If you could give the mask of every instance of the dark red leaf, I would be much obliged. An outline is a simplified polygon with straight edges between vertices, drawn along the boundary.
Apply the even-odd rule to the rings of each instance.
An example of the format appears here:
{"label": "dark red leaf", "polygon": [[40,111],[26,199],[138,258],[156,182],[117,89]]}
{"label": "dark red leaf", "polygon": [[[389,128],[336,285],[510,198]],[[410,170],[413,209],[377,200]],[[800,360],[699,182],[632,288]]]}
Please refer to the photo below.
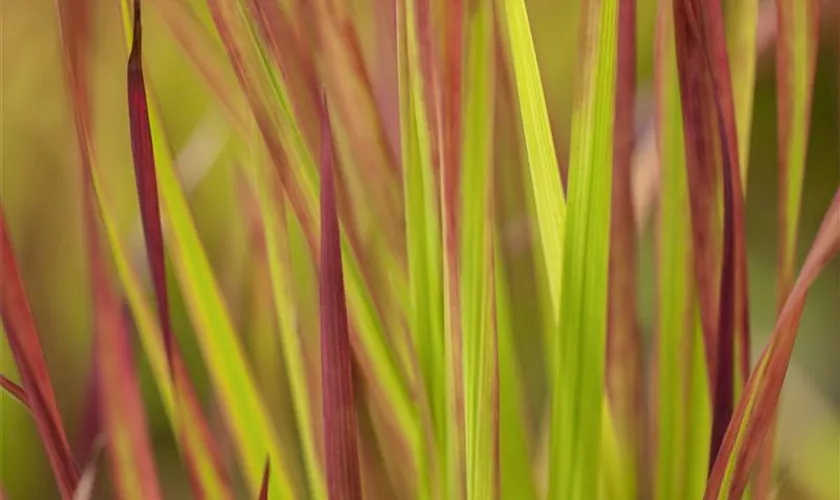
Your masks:
{"label": "dark red leaf", "polygon": [[[673,3],[677,54],[683,110],[684,131],[694,239],[695,265],[712,399],[713,419],[710,464],[714,461],[724,432],[732,414],[735,362],[740,366],[744,381],[749,371],[749,337],[747,299],[746,254],[743,223],[743,196],[738,159],[734,109],[721,8],[719,2],[704,2],[697,0],[678,0]],[[720,277],[716,304],[713,285],[716,270],[714,221],[717,216],[715,196],[718,172],[722,173],[723,193],[723,227]],[[733,355],[737,340],[742,357],[736,362]]]}
{"label": "dark red leaf", "polygon": [[149,122],[148,107],[142,65],[142,29],[140,0],[134,0],[134,17],[133,40],[128,62],[127,79],[131,142],[137,188],[147,256],[154,288],[159,318],[163,334],[167,360],[172,372],[172,346],[173,342],[166,284],[164,246],[156,177],[154,153]]}
{"label": "dark red leaf", "polygon": [[71,499],[78,482],[79,474],[68,444],[58,411],[53,390],[36,326],[26,295],[22,279],[18,269],[6,223],[5,214],[0,208],[0,300],[0,312],[13,358],[20,374],[23,389],[27,395],[30,407],[56,479],[62,498]]}
{"label": "dark red leaf", "polygon": [[358,455],[356,415],[353,386],[352,357],[348,326],[341,256],[341,246],[333,182],[334,170],[333,150],[328,108],[324,99],[322,115],[321,200],[321,260],[319,283],[320,291],[321,341],[323,415],[327,488],[330,499],[354,500],[362,498]]}

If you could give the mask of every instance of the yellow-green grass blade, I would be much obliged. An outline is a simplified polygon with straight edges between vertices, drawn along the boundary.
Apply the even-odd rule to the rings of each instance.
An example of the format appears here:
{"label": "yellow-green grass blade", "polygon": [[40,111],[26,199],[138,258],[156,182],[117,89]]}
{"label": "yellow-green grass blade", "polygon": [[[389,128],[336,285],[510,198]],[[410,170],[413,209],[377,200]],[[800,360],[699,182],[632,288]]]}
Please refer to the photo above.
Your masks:
{"label": "yellow-green grass blade", "polygon": [[[190,455],[208,498],[227,498],[228,487],[224,478],[219,476],[213,453],[208,447],[207,436],[201,434],[202,428],[194,424],[205,419],[194,412],[199,411],[196,405],[188,403],[186,392],[179,392],[179,404],[176,408],[176,388],[169,369],[159,322],[155,310],[145,294],[140,275],[130,262],[131,249],[126,237],[121,235],[115,217],[115,206],[111,201],[98,171],[94,168],[92,175],[101,220],[106,233],[112,258],[125,296],[135,321],[141,342],[166,413],[181,448]],[[185,374],[181,366],[177,346],[173,348],[173,357],[176,373]],[[182,385],[177,390],[185,391],[186,387]],[[191,422],[193,425],[184,425],[180,422]]]}
{"label": "yellow-green grass blade", "polygon": [[521,120],[524,134],[540,239],[543,252],[542,258],[545,264],[553,318],[556,322],[560,309],[562,283],[564,234],[566,218],[566,207],[560,172],[553,142],[546,103],[527,12],[525,0],[498,0],[501,5],[500,11],[508,43],[510,63],[513,67]]}
{"label": "yellow-green grass blade", "polygon": [[613,163],[613,122],[616,84],[617,0],[590,0],[582,9],[580,40],[585,48],[581,55],[572,125],[567,217],[563,256],[563,277],[559,332],[559,361],[557,382],[553,388],[549,465],[549,498],[582,499],[596,491],[599,476],[602,417],[604,409],[604,379],[612,171]]}
{"label": "yellow-green grass blade", "polygon": [[706,470],[711,414],[702,335],[698,322],[698,308],[692,266],[691,232],[685,221],[689,206],[683,130],[681,115],[682,110],[677,72],[671,0],[661,0],[659,6],[655,62],[656,108],[656,129],[662,178],[658,219],[658,304],[656,352],[657,372],[656,442],[653,493],[657,500],[697,498],[702,494]]}
{"label": "yellow-green grass blade", "polygon": [[[407,254],[408,259],[409,323],[428,401],[434,433],[437,469],[434,473],[440,486],[452,484],[449,440],[454,438],[448,405],[451,387],[447,379],[448,365],[445,351],[443,298],[442,251],[437,191],[433,169],[430,131],[426,111],[423,76],[420,61],[415,1],[397,2],[398,75],[403,173],[403,197],[405,201]],[[432,474],[427,457],[417,462],[419,482]],[[418,484],[418,497],[423,498],[432,494],[427,485]]]}
{"label": "yellow-green grass blade", "polygon": [[499,477],[501,498],[515,498],[523,500],[536,500],[538,497],[534,481],[531,456],[528,446],[524,405],[522,378],[516,356],[516,343],[514,337],[510,291],[502,259],[501,246],[497,234],[494,256],[495,265],[494,278],[498,365],[499,388]]}
{"label": "yellow-green grass blade", "polygon": [[466,498],[476,500],[497,497],[499,457],[498,452],[498,382],[496,332],[494,317],[493,226],[491,186],[493,114],[494,106],[493,0],[478,0],[467,7],[466,24],[467,55],[466,60],[464,130],[461,192],[460,271],[462,318],[461,322],[463,371],[466,474]]}
{"label": "yellow-green grass blade", "polygon": [[[189,310],[217,397],[238,453],[239,465],[251,494],[256,495],[261,487],[261,471],[267,454],[276,469],[271,478],[271,490],[284,497],[294,496],[294,486],[287,474],[284,464],[285,460],[266,410],[261,400],[222,296],[201,243],[185,197],[174,169],[171,155],[157,111],[155,98],[149,93],[149,117],[158,177],[158,184],[164,221],[169,226],[168,245],[172,262]],[[126,40],[129,45],[132,36],[131,5],[125,0],[121,4]]]}
{"label": "yellow-green grass blade", "polygon": [[290,387],[294,414],[302,449],[310,495],[317,500],[326,498],[325,479],[317,448],[319,441],[313,428],[313,403],[309,395],[310,391],[307,379],[309,371],[305,363],[306,358],[298,330],[292,278],[292,264],[286,224],[285,200],[276,186],[275,178],[262,161],[262,156],[256,152],[248,161],[247,173],[252,189],[256,192],[265,248],[274,303],[274,310]]}
{"label": "yellow-green grass blade", "polygon": [[730,0],[725,3],[725,17],[727,33],[727,44],[731,73],[737,133],[740,171],[744,193],[746,194],[753,109],[757,51],[757,38],[759,0]]}

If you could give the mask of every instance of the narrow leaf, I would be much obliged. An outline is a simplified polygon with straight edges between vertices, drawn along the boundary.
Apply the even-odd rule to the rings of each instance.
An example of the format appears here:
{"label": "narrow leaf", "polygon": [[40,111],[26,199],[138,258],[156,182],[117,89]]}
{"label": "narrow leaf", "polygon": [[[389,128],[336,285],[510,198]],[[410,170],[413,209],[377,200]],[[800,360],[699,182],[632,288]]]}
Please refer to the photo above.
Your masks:
{"label": "narrow leaf", "polygon": [[141,0],[134,0],[133,27],[133,36],[128,63],[128,103],[131,132],[131,144],[136,182],[148,262],[151,272],[159,318],[162,329],[167,359],[172,370],[172,335],[166,284],[165,262],[159,200],[154,156],[142,64],[142,37]]}
{"label": "narrow leaf", "polygon": [[[424,0],[397,1],[397,25],[400,122],[403,170],[403,196],[405,208],[409,301],[409,324],[422,374],[432,421],[438,471],[428,470],[427,458],[417,457],[418,482],[416,487],[421,499],[438,495],[459,497],[466,486],[462,477],[465,472],[461,409],[463,396],[460,376],[462,359],[456,352],[461,341],[453,335],[460,329],[455,303],[461,296],[452,294],[456,291],[457,246],[453,255],[449,246],[443,252],[439,202],[435,173],[438,151],[434,149],[438,139],[435,135],[436,103],[430,101],[436,92],[428,88],[436,83],[427,79],[431,70],[429,61],[423,60],[433,48],[422,44],[422,18],[428,15],[428,3]],[[440,492],[435,494],[430,489],[433,471],[438,478]],[[445,309],[446,301],[453,297],[452,307]]]}
{"label": "narrow leaf", "polygon": [[728,55],[732,72],[732,83],[736,120],[740,171],[745,195],[747,184],[746,180],[749,166],[750,139],[753,117],[753,103],[755,91],[756,65],[759,50],[757,36],[759,20],[759,0],[732,0],[726,2],[724,18],[726,22]]}
{"label": "narrow leaf", "polygon": [[261,164],[261,155],[253,154],[248,171],[251,186],[256,192],[259,208],[262,242],[265,246],[265,252],[280,337],[283,357],[292,394],[292,401],[298,433],[301,437],[303,456],[311,495],[316,498],[326,498],[323,469],[318,452],[318,439],[313,424],[314,402],[318,400],[316,394],[311,395],[307,377],[313,368],[307,361],[299,331],[294,293],[292,260],[288,241],[289,233],[286,223],[286,199],[277,187],[276,176]]}
{"label": "narrow leaf", "polygon": [[602,421],[604,406],[604,370],[606,342],[611,196],[613,161],[613,120],[616,94],[617,0],[592,0],[582,7],[580,41],[585,50],[581,53],[572,122],[571,152],[569,169],[568,210],[563,255],[563,290],[560,313],[558,378],[553,390],[549,464],[549,498],[585,498],[598,488]]}
{"label": "narrow leaf", "polygon": [[324,422],[325,461],[328,494],[331,499],[362,499],[357,437],[356,413],[353,392],[352,357],[349,336],[341,256],[341,248],[333,180],[334,161],[328,108],[324,101],[322,124],[321,199],[321,272],[319,280],[320,294],[322,385]]}
{"label": "narrow leaf", "polygon": [[[645,432],[644,427],[646,423],[642,358],[642,340],[637,324],[636,301],[636,226],[633,209],[631,186],[631,172],[634,143],[634,105],[636,85],[636,0],[619,0],[618,15],[617,53],[612,197],[610,243],[607,348],[607,383],[612,413],[619,430],[620,453],[631,469],[625,475],[643,482]],[[637,490],[642,497],[641,484],[627,484],[622,488],[629,497],[635,497]]]}
{"label": "narrow leaf", "polygon": [[29,403],[29,399],[24,389],[14,382],[9,379],[5,376],[0,374],[0,387],[7,393],[15,399],[29,411],[31,412],[32,410]]}
{"label": "narrow leaf", "polygon": [[[776,2],[778,31],[776,52],[779,165],[779,207],[778,218],[779,236],[777,274],[777,308],[780,313],[793,285],[797,257],[796,252],[802,191],[807,152],[814,78],[819,39],[820,2],[815,0],[801,1],[780,0]],[[762,450],[759,469],[756,478],[755,498],[762,499],[769,498],[772,484],[775,420]]]}
{"label": "narrow leaf", "polygon": [[[695,270],[698,281],[714,412],[710,457],[710,465],[716,455],[724,430],[731,417],[735,383],[734,369],[740,368],[741,379],[745,380],[749,369],[749,321],[747,309],[746,254],[744,232],[743,195],[732,92],[720,4],[687,0],[680,0],[673,3],[677,53],[684,116],[683,120],[692,211],[695,245]],[[709,223],[716,218],[714,205],[709,205],[717,185],[716,174],[719,170],[722,174],[723,196],[723,226],[720,276],[716,307],[709,286],[716,268],[701,256],[711,256]],[[735,360],[736,342],[740,357]],[[717,170],[718,157],[721,169]]]}
{"label": "narrow leaf", "polygon": [[698,316],[697,286],[693,271],[693,252],[691,226],[685,222],[690,209],[680,94],[675,48],[672,0],[659,1],[654,66],[656,101],[656,141],[661,171],[661,188],[657,218],[657,304],[655,364],[656,403],[651,408],[656,412],[655,427],[654,483],[651,488],[653,497],[662,500],[699,497],[702,493],[708,471],[708,445],[711,429],[710,398],[702,331]]}
{"label": "narrow leaf", "polygon": [[840,218],[840,189],[835,195],[798,277],[779,316],[772,336],[749,379],[723,440],[718,457],[713,466],[704,498],[711,499],[740,498],[748,481],[750,472],[766,435],[776,407],[790,360],[809,287],[826,266],[840,251],[840,226],[837,222]]}
{"label": "narrow leaf", "polygon": [[466,499],[499,499],[498,409],[498,361],[495,318],[492,189],[492,152],[494,97],[493,0],[481,0],[469,3],[465,17],[467,49],[465,83],[463,170],[460,217],[462,221],[459,239],[461,252],[459,262],[462,312],[464,413],[466,473]]}
{"label": "narrow leaf", "polygon": [[544,94],[526,7],[525,0],[499,0],[503,5],[502,11],[509,45],[509,57],[514,71],[522,124],[524,133],[540,238],[547,273],[551,301],[552,313],[556,318],[560,310],[563,263],[563,252],[566,211],[565,198],[560,176],[560,171],[554,147]]}
{"label": "narrow leaf", "polygon": [[0,282],[0,312],[11,352],[21,378],[22,386],[26,393],[33,416],[52,468],[62,498],[70,499],[77,486],[79,474],[68,444],[58,411],[53,390],[36,326],[26,295],[23,283],[13,251],[4,211],[0,207],[0,274],[3,278]]}
{"label": "narrow leaf", "polygon": [[91,279],[94,309],[94,354],[97,371],[96,378],[98,387],[100,416],[108,443],[108,450],[118,497],[126,499],[162,499],[155,470],[141,393],[134,365],[134,357],[119,298],[110,286],[102,260],[94,260],[99,249],[91,248]]}

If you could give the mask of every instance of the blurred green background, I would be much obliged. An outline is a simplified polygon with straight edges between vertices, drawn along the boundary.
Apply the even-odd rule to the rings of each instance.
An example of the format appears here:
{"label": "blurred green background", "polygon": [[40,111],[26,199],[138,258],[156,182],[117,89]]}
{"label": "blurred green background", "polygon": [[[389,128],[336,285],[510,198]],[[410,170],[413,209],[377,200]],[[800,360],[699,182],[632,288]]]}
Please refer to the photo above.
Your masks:
{"label": "blurred green background", "polygon": [[[57,19],[54,0],[5,0],[0,3],[0,193],[64,419],[72,438],[81,431],[90,358],[89,305],[80,216],[79,175],[74,129],[63,78]],[[255,328],[249,313],[253,301],[249,233],[238,187],[241,180],[225,145],[229,132],[208,88],[178,46],[155,6],[160,0],[147,2],[144,57],[174,151],[182,157],[181,166],[198,229],[240,332]],[[811,289],[782,399],[780,455],[783,498],[840,498],[840,266],[834,262]],[[771,41],[761,52],[758,62],[747,203],[750,309],[755,359],[772,328],[775,314],[776,218],[776,112],[774,47]],[[134,231],[141,250],[127,123],[124,52],[118,2],[96,0],[90,52],[98,163],[114,193],[122,193],[119,219],[127,231]],[[840,181],[838,102],[838,30],[836,2],[824,10],[803,201],[800,240],[800,262]],[[568,142],[570,106],[575,72],[577,11],[575,1],[531,0],[529,10],[555,137],[562,164]],[[8,397],[0,394],[0,481],[12,500],[58,497],[30,415]],[[188,484],[147,368],[140,369],[161,479],[171,498],[188,497]],[[650,125],[651,77],[655,0],[639,0],[638,51],[640,139]],[[648,224],[640,243],[640,313],[646,333],[652,330],[654,299],[653,224]],[[198,387],[206,399],[209,393],[189,323],[173,287],[175,327]],[[371,59],[376,19],[369,0],[351,0],[366,55]],[[539,340],[525,324],[522,334],[521,362],[539,357]],[[17,378],[5,338],[0,341],[0,372]],[[528,370],[530,391],[539,397],[540,383]],[[528,304],[528,296],[519,296],[518,304]],[[220,46],[214,54],[224,61]]]}

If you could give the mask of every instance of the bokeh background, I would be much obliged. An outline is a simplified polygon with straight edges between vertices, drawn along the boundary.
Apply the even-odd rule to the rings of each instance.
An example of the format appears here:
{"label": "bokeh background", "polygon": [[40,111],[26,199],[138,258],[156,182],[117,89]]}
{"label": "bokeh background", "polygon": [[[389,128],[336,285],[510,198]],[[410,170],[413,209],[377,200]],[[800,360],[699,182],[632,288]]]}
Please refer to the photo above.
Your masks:
{"label": "bokeh background", "polygon": [[[54,0],[3,0],[0,4],[0,197],[6,214],[66,426],[72,437],[83,434],[90,355],[89,304],[79,196],[79,172],[73,123],[63,77],[57,17]],[[176,154],[199,232],[240,333],[247,336],[260,326],[252,313],[255,309],[254,277],[247,209],[241,199],[241,178],[227,145],[231,133],[208,87],[175,41],[157,6],[173,2],[200,3],[195,0],[148,0],[145,17],[144,53],[149,81],[158,96],[165,127]],[[782,498],[840,499],[840,265],[835,261],[814,285],[808,299],[781,404],[780,450]],[[772,2],[762,2],[759,31],[762,41],[758,61],[747,202],[750,310],[756,357],[773,326],[775,311],[777,182],[774,19]],[[136,234],[138,262],[143,258],[130,153],[125,90],[125,60],[118,1],[94,0],[92,35],[89,45],[98,161],[113,192],[121,194],[119,221]],[[838,48],[838,1],[825,2],[815,86],[800,235],[800,261],[807,250],[840,179]],[[577,43],[577,0],[530,0],[529,10],[560,162],[565,164]],[[12,500],[58,498],[33,421],[24,409],[5,395],[0,395],[0,480]],[[638,169],[656,158],[643,153],[643,145],[651,140],[652,66],[656,0],[638,0]],[[188,498],[188,485],[149,373],[141,360],[140,370],[159,473],[170,498]],[[525,277],[515,282],[519,351],[530,401],[542,400],[540,339],[527,314],[535,305],[533,284]],[[652,221],[641,231],[639,302],[643,328],[649,337],[653,326],[655,273]],[[188,319],[173,286],[175,328],[199,391],[207,401],[210,394]],[[380,67],[373,56],[378,15],[372,0],[349,0],[371,74]],[[517,213],[508,213],[511,257],[524,270],[529,268],[529,237],[516,229]],[[211,44],[210,56],[220,58],[228,84],[234,81],[209,19],[199,17]],[[0,371],[12,378],[17,375],[4,337],[0,342]],[[276,416],[283,428],[283,410]],[[282,407],[282,386],[277,404]]]}

